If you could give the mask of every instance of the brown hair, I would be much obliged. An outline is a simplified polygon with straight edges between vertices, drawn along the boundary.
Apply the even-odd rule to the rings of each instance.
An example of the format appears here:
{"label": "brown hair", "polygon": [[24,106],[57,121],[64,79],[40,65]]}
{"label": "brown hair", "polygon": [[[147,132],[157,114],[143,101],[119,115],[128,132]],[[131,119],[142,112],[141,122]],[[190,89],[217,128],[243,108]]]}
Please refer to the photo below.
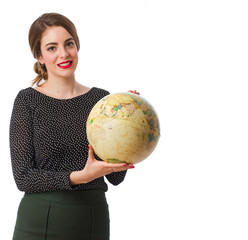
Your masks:
{"label": "brown hair", "polygon": [[[66,17],[60,14],[56,13],[47,13],[42,15],[37,19],[34,22],[31,26],[29,32],[29,44],[34,58],[38,59],[41,55],[41,48],[40,50],[42,36],[45,30],[49,27],[56,26],[60,26],[66,29],[70,34],[73,38],[76,44],[76,45],[78,52],[80,48],[80,44],[76,28],[72,22]],[[37,61],[34,65],[34,71],[38,74],[36,78],[32,81],[32,86],[36,84],[38,85],[39,83],[42,79],[47,80],[48,78],[48,73],[45,65]]]}

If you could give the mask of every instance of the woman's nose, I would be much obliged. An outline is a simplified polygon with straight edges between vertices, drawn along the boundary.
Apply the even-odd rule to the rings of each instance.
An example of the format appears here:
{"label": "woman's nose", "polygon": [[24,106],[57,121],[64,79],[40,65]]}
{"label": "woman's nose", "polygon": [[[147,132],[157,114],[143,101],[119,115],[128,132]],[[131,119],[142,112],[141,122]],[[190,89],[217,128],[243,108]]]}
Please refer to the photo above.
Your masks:
{"label": "woman's nose", "polygon": [[68,51],[64,48],[61,48],[59,52],[59,57],[61,58],[65,58],[69,56],[69,55]]}

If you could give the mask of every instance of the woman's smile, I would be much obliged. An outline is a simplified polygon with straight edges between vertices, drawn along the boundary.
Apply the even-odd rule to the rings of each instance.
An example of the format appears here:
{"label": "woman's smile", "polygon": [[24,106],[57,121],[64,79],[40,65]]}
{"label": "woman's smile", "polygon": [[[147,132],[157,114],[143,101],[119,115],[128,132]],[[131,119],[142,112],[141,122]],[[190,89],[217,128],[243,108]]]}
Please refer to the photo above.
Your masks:
{"label": "woman's smile", "polygon": [[64,61],[66,62],[62,62],[56,65],[62,69],[67,69],[71,67],[73,62],[74,61]]}

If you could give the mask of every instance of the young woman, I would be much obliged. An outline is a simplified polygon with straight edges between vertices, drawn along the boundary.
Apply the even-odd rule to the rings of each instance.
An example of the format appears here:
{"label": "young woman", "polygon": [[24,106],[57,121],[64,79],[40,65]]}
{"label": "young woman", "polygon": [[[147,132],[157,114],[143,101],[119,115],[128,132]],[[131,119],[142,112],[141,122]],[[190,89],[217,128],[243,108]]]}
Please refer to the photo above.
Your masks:
{"label": "young woman", "polygon": [[74,75],[78,61],[78,53],[80,45],[75,26],[69,19],[62,15],[54,13],[41,15],[32,25],[29,32],[29,41],[31,50],[37,61],[34,67],[36,73],[38,74],[33,83],[34,87],[30,87],[19,92],[15,100],[10,125],[10,145],[13,173],[18,189],[25,192],[19,207],[13,240],[81,240],[94,239],[105,240],[109,239],[109,214],[105,194],[108,188],[103,176],[112,184],[117,185],[123,181],[127,170],[135,167],[132,165],[107,163],[95,158],[92,147],[88,145],[86,134],[86,122],[88,114],[97,101],[109,93],[103,89],[86,87],[77,82]]}

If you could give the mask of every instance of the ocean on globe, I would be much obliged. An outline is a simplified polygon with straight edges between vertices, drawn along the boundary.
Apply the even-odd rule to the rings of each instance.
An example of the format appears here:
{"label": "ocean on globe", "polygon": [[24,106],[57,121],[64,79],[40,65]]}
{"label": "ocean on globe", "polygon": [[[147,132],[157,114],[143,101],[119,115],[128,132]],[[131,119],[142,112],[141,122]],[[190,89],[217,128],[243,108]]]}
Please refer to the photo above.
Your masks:
{"label": "ocean on globe", "polygon": [[88,117],[86,131],[87,129],[87,136],[89,143],[93,148],[96,155],[105,161],[113,163],[128,163],[135,164],[147,158],[153,151],[157,145],[160,137],[160,129],[158,116],[154,109],[149,102],[140,96],[139,95],[127,92],[128,93],[119,93],[107,95],[95,104]]}

